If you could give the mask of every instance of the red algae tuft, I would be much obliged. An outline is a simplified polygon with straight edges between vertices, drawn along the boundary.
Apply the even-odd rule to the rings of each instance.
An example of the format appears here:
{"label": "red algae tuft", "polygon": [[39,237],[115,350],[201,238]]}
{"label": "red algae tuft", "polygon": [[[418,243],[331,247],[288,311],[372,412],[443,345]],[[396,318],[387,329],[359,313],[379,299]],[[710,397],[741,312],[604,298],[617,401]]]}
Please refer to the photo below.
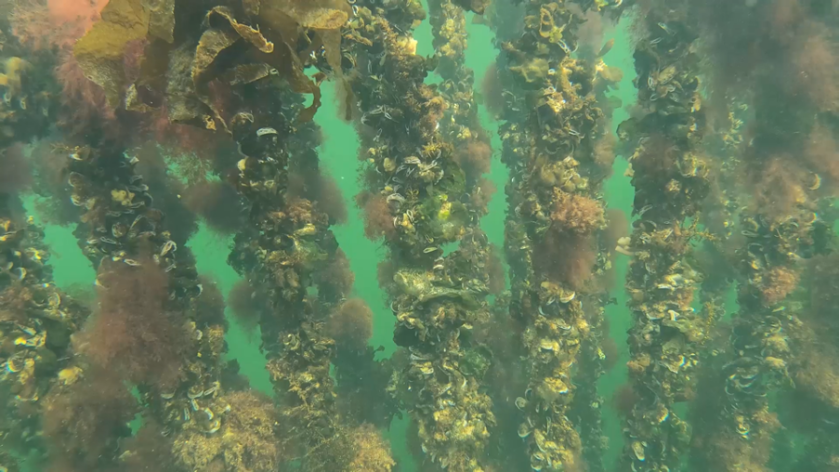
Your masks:
{"label": "red algae tuft", "polygon": [[826,126],[815,126],[808,137],[805,144],[804,155],[805,159],[809,166],[819,177],[819,183],[830,195],[837,196],[838,192],[838,180],[840,180],[840,157],[838,154],[838,144],[836,136]]}
{"label": "red algae tuft", "polygon": [[540,257],[534,261],[535,269],[553,281],[563,283],[576,290],[580,290],[586,287],[592,278],[592,273],[597,257],[597,248],[593,237],[569,232],[558,232],[553,230],[548,232],[538,248]]}
{"label": "red algae tuft", "polygon": [[344,252],[338,248],[329,264],[315,274],[316,282],[320,290],[325,297],[329,299],[340,299],[350,292],[355,280],[355,276],[350,267],[349,261]]}
{"label": "red algae tuft", "polygon": [[499,116],[503,112],[505,103],[504,96],[504,89],[499,78],[497,65],[494,61],[486,70],[481,85],[481,89],[484,99],[484,104],[488,112],[494,116]]}
{"label": "red algae tuft", "polygon": [[840,80],[838,60],[837,42],[829,39],[832,35],[827,29],[819,23],[809,21],[800,26],[802,32],[799,36],[798,42],[795,48],[796,53],[791,53],[791,65],[787,67],[792,75],[792,80],[788,83],[792,86],[791,95],[803,91],[814,106],[824,111],[837,115],[840,98],[837,85]]}
{"label": "red algae tuft", "polygon": [[59,59],[59,63],[56,67],[54,73],[62,88],[61,100],[67,115],[62,118],[66,127],[73,129],[100,117],[110,120],[115,118],[114,111],[107,105],[104,91],[86,77],[75,57],[71,54],[65,52]]}
{"label": "red algae tuft", "polygon": [[359,298],[355,298],[348,300],[341,304],[338,308],[331,316],[328,323],[328,330],[339,346],[358,351],[364,350],[372,334],[373,312],[365,301]]}
{"label": "red algae tuft", "polygon": [[247,280],[240,280],[233,286],[228,294],[228,304],[237,322],[247,333],[252,334],[258,325],[262,308],[265,306],[266,301],[257,290],[255,290]]}
{"label": "red algae tuft", "polygon": [[82,332],[75,336],[74,342],[78,349],[91,363],[99,368],[120,373],[129,382],[153,384],[160,388],[170,388],[181,376],[182,354],[187,342],[184,320],[178,319],[175,314],[167,312],[166,303],[169,297],[167,274],[149,258],[142,258],[132,263],[138,265],[132,266],[123,262],[104,261],[97,276],[99,303],[97,311],[88,321]]}
{"label": "red algae tuft", "polygon": [[225,182],[219,181],[210,181],[208,182],[201,182],[187,188],[183,197],[186,208],[204,218],[208,227],[222,234],[233,234],[240,228],[242,210],[237,193],[233,187]]}
{"label": "red algae tuft", "polygon": [[456,152],[455,159],[468,178],[472,180],[478,179],[481,175],[490,171],[492,152],[490,145],[487,142],[479,140],[473,140]]}
{"label": "red algae tuft", "polygon": [[766,278],[762,285],[761,292],[763,300],[766,305],[771,306],[784,300],[797,286],[799,279],[798,274],[789,268],[780,266],[772,268],[768,271]]}
{"label": "red algae tuft", "polygon": [[377,279],[380,289],[386,290],[393,285],[393,278],[397,271],[396,264],[392,261],[387,259],[377,263]]}
{"label": "red algae tuft", "polygon": [[597,165],[601,168],[607,177],[611,176],[613,166],[616,156],[616,151],[617,139],[613,134],[607,133],[596,141],[593,151],[593,159]]}
{"label": "red algae tuft", "polygon": [[314,200],[317,206],[329,216],[330,220],[336,224],[342,224],[346,222],[348,217],[348,212],[340,189],[337,183],[333,177],[327,174],[321,173],[318,177],[316,184]]}
{"label": "red algae tuft", "polygon": [[202,289],[200,294],[196,299],[196,323],[202,328],[206,326],[219,325],[225,325],[225,320],[224,313],[225,305],[224,298],[216,282],[207,276],[199,276]]}
{"label": "red algae tuft", "polygon": [[144,424],[136,434],[121,443],[121,450],[125,451],[119,456],[123,472],[176,472],[175,459],[171,451],[171,446],[166,437],[167,431],[153,419],[144,417]]}
{"label": "red algae tuft", "polygon": [[616,365],[618,358],[618,347],[616,342],[614,339],[607,337],[602,340],[601,347],[605,357],[604,364],[604,370],[609,371]]}
{"label": "red algae tuft", "polygon": [[788,156],[776,156],[759,166],[748,169],[748,179],[753,191],[753,203],[755,211],[773,221],[782,221],[786,219],[802,204],[807,200],[804,187],[805,177],[801,169],[791,165],[792,159]]}
{"label": "red algae tuft", "polygon": [[470,194],[470,204],[482,214],[486,214],[488,210],[488,205],[490,202],[497,189],[495,185],[492,181],[482,177],[478,179],[478,181]]}
{"label": "red algae tuft", "polygon": [[506,282],[503,263],[499,255],[499,251],[497,248],[493,247],[487,254],[486,268],[489,280],[488,288],[491,294],[499,295],[506,289]]}
{"label": "red algae tuft", "polygon": [[368,239],[375,240],[383,236],[390,239],[396,236],[396,230],[390,208],[385,197],[363,193],[357,197],[357,201],[365,214],[365,234]]}
{"label": "red algae tuft", "polygon": [[604,225],[604,210],[601,204],[597,201],[587,197],[574,194],[563,193],[559,193],[555,203],[551,214],[551,218],[555,223],[559,225],[559,229],[571,231],[580,234],[590,233]]}
{"label": "red algae tuft", "polygon": [[137,401],[133,398],[123,380],[111,373],[94,370],[86,371],[83,378],[64,388],[54,390],[44,400],[43,433],[50,446],[50,470],[90,470],[115,452],[120,438],[131,435],[126,423],[134,417],[138,407]]}
{"label": "red algae tuft", "polygon": [[631,384],[627,383],[618,388],[613,395],[613,405],[620,415],[627,417],[631,413],[633,408],[637,401],[637,396]]}

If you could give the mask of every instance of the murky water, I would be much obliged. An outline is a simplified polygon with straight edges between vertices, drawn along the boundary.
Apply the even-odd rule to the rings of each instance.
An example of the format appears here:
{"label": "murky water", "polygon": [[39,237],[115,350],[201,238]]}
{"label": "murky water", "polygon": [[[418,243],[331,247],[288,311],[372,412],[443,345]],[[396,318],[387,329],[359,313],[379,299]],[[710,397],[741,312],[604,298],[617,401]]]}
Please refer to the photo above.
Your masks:
{"label": "murky water", "polygon": [[0,470],[59,471],[605,471],[761,471],[838,470],[837,3],[829,1],[704,2],[369,0],[200,0],[0,0],[0,227],[0,401]]}

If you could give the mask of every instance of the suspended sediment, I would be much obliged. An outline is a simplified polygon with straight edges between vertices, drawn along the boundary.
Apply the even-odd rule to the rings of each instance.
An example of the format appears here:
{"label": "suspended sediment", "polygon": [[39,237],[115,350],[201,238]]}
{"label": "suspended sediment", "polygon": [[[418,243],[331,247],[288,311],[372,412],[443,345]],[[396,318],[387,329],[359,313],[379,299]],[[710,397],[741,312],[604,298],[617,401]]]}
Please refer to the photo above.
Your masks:
{"label": "suspended sediment", "polygon": [[[6,0],[0,24],[0,400],[0,470],[212,472],[382,472],[411,467],[411,457],[392,457],[386,438],[402,438],[421,470],[599,472],[614,468],[634,472],[838,469],[837,278],[837,9],[834,0],[702,1],[569,0]],[[343,141],[336,157],[323,154],[333,129],[322,98],[335,95],[339,119],[354,126],[360,138],[358,175],[337,174],[349,163],[336,163],[334,183],[325,168],[356,145]],[[394,347],[370,345],[383,326],[367,283],[355,287],[351,265],[376,260]],[[243,329],[261,333],[256,343],[227,328],[225,301],[216,284],[197,268],[218,266],[224,259],[240,277],[227,300]],[[86,261],[53,281],[51,265],[78,263],[57,254],[76,242],[96,273],[87,290],[55,284],[88,272]],[[629,257],[626,318],[608,319],[616,258]],[[354,184],[367,238],[375,242],[382,259],[360,242],[340,195]],[[610,334],[629,328],[629,385],[609,391],[624,372],[600,381],[625,350]],[[478,117],[498,118],[502,168],[489,173],[495,150]],[[603,62],[624,55],[635,63],[634,88],[617,90],[624,72]],[[470,65],[494,47],[499,51],[478,92]],[[511,289],[487,236],[503,230]],[[69,230],[37,227],[34,219],[74,231],[49,254],[44,237]],[[251,388],[245,373],[266,368],[268,396]],[[209,236],[231,237],[229,251],[200,253]],[[495,186],[505,185],[507,209],[493,216]],[[611,120],[630,94],[633,98],[614,138]],[[612,174],[617,153],[628,159],[627,182]],[[608,34],[628,8],[636,16],[612,38]],[[492,28],[492,44],[478,44],[484,29]],[[619,209],[632,200],[632,225]]]}

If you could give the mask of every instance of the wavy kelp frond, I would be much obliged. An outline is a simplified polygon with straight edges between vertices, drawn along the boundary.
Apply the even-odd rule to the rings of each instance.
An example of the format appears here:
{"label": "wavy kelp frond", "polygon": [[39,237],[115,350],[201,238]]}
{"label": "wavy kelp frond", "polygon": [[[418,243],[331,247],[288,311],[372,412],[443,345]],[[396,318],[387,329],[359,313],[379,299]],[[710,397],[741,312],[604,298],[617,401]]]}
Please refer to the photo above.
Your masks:
{"label": "wavy kelp frond", "polygon": [[216,6],[207,15],[205,20],[211,28],[214,22],[223,20],[229,23],[230,27],[242,38],[253,45],[260,51],[269,54],[273,52],[274,48],[274,44],[266,39],[259,30],[247,25],[239,23],[234,17],[234,13],[229,8],[222,6]]}
{"label": "wavy kelp frond", "polygon": [[332,30],[340,28],[350,17],[350,9],[348,3],[342,0],[263,0],[261,4],[260,13],[262,19],[270,22],[273,27],[280,27],[283,21],[280,17],[285,17],[303,28],[311,28],[319,30]]}
{"label": "wavy kelp frond", "polygon": [[85,34],[100,17],[100,13],[107,4],[108,0],[52,0],[48,1],[38,0],[16,0],[12,2],[4,2],[3,6],[8,5],[10,10],[9,19],[12,34],[25,46],[35,51],[47,50],[55,47],[62,53],[71,49],[77,40]]}
{"label": "wavy kelp frond", "polygon": [[[193,68],[194,52],[190,45],[184,45],[171,51],[169,58],[165,95],[168,117],[171,122],[182,122],[187,123],[191,120],[201,115],[204,110],[203,105],[196,95],[191,78],[191,72]],[[210,115],[204,115],[209,119]]]}
{"label": "wavy kelp frond", "polygon": [[[324,48],[326,60],[335,75],[341,77],[340,27],[350,18],[349,4],[336,0],[320,0],[315,2],[251,0],[243,2],[244,10],[251,18],[240,18],[234,9],[224,6],[215,6],[205,15],[199,39],[189,30],[196,25],[188,17],[187,8],[176,10],[176,0],[155,0],[149,4],[138,0],[114,0],[102,11],[102,19],[77,43],[74,52],[86,76],[105,90],[109,106],[115,109],[125,97],[126,109],[147,112],[165,102],[171,121],[188,123],[214,130],[228,128],[223,116],[225,86],[250,83],[268,76],[272,69],[287,80],[293,91],[313,95],[313,103],[297,118],[303,122],[311,120],[321,103],[319,84],[302,72],[311,52]],[[122,61],[128,43],[135,40],[147,40],[139,76],[135,83],[126,87]],[[309,30],[313,32],[310,46],[299,52],[298,41],[300,35]]]}
{"label": "wavy kelp frond", "polygon": [[148,35],[152,38],[158,38],[165,41],[170,44],[174,42],[175,14],[175,0],[152,0],[148,1],[149,15]]}
{"label": "wavy kelp frond", "polygon": [[[259,51],[265,54],[256,54],[255,58],[269,65],[278,71],[288,82],[294,92],[313,95],[313,103],[303,112],[299,114],[298,121],[303,122],[311,120],[321,103],[319,85],[307,77],[303,72],[304,64],[311,52],[324,48],[327,62],[337,76],[341,77],[340,27],[345,24],[350,17],[351,11],[349,5],[341,0],[321,0],[311,1],[289,0],[249,0],[243,2],[246,12],[257,17],[260,24],[265,26],[264,35],[274,41],[273,47],[258,47]],[[309,47],[297,53],[298,37],[307,30],[313,30],[314,38]],[[248,64],[245,69],[238,69],[236,77],[241,78],[242,71],[253,77],[262,77],[261,68],[254,64]],[[249,31],[235,26],[233,22],[231,24],[243,38],[253,43],[246,34],[260,33],[260,31]]]}
{"label": "wavy kelp frond", "polygon": [[[231,47],[241,38],[262,50],[270,52],[274,49],[273,44],[252,28],[240,24],[231,17],[232,13],[224,7],[214,7],[205,18],[205,24],[209,27],[202,34],[195,52],[191,67],[192,89],[187,85],[187,93],[191,92],[213,112],[216,122],[225,123],[209,96],[208,83],[215,78],[212,67],[220,54]],[[215,124],[208,116],[204,116],[205,126],[209,129],[215,129]]]}
{"label": "wavy kelp frond", "polygon": [[[298,116],[298,120],[303,122],[311,120],[320,105],[320,88],[302,73],[298,63],[312,51],[317,51],[323,45],[327,62],[337,76],[341,77],[340,27],[345,24],[350,17],[351,11],[348,3],[342,0],[262,0],[259,9],[259,19],[283,38],[284,50],[290,57],[291,61],[271,64],[285,74],[290,85],[295,92],[313,94],[313,104]],[[309,29],[314,30],[315,38],[308,48],[299,54],[295,54],[297,39],[302,31]],[[249,3],[257,3],[253,0]]]}
{"label": "wavy kelp frond", "polygon": [[120,104],[125,78],[123,63],[123,55],[129,42],[145,38],[149,29],[150,14],[141,0],[113,0],[102,10],[102,20],[94,25],[75,45],[74,54],[87,77],[104,89],[110,107],[115,108]]}

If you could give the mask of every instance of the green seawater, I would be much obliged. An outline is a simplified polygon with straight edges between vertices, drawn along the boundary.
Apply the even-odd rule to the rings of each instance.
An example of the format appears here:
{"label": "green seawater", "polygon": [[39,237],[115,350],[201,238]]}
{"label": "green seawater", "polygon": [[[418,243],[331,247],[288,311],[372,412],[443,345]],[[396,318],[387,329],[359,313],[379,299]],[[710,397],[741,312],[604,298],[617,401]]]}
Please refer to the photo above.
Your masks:
{"label": "green seawater", "polygon": [[[347,223],[332,228],[350,263],[355,276],[355,296],[365,299],[375,314],[371,346],[385,348],[377,354],[388,357],[397,349],[392,339],[394,318],[377,283],[377,264],[384,256],[380,244],[365,239],[362,212],[354,205],[354,196],[361,190],[357,179],[359,162],[357,158],[359,141],[353,126],[337,118],[334,84],[325,83],[323,105],[314,119],[323,129],[324,140],[319,150],[323,170],[331,174],[340,188],[350,212]],[[607,308],[611,335],[618,347],[618,357],[613,368],[602,377],[599,384],[600,395],[604,398],[603,427],[610,445],[604,460],[606,470],[613,470],[622,451],[621,421],[610,400],[613,394],[628,379],[624,364],[628,359],[626,338],[631,319],[623,286],[628,258],[619,256],[617,260],[616,284],[611,294],[618,301]],[[73,228],[46,225],[46,243],[51,247],[55,281],[62,289],[78,284],[89,285],[93,283],[95,274],[89,262],[82,254],[72,233]],[[232,237],[220,236],[202,224],[199,231],[192,236],[188,244],[195,256],[199,273],[215,280],[223,294],[227,294],[239,277],[227,263]],[[265,367],[265,358],[259,349],[259,332],[249,335],[236,323],[228,310],[230,328],[227,334],[228,358],[237,360],[243,374],[248,377],[253,388],[271,395],[273,390]],[[504,247],[504,223],[507,210],[504,188],[508,179],[507,170],[499,159],[501,144],[497,134],[498,124],[482,107],[481,116],[483,126],[493,138],[492,145],[494,153],[490,177],[498,189],[489,207],[491,212],[482,220],[482,227],[493,244],[500,248]],[[624,70],[624,78],[615,94],[625,105],[634,103],[636,98],[631,46],[626,26],[630,17],[626,17],[604,40],[615,37],[615,46],[604,58],[605,62]],[[467,18],[470,37],[466,54],[467,66],[475,71],[476,87],[480,87],[485,72],[499,54],[493,46],[494,35],[486,25],[471,23],[472,13]],[[625,175],[627,161],[621,155],[615,160],[614,172],[604,187],[609,207],[631,214],[634,191]],[[401,419],[395,419],[386,435],[402,472],[411,472],[418,469],[406,445],[408,414]],[[416,30],[415,38],[418,42],[417,54],[429,56],[433,54],[431,29],[427,20]],[[624,109],[616,109],[612,129],[628,117]],[[31,197],[26,200],[28,213],[39,219]],[[734,297],[730,295],[726,313],[735,311]],[[427,80],[434,82],[440,79],[432,74]]]}

